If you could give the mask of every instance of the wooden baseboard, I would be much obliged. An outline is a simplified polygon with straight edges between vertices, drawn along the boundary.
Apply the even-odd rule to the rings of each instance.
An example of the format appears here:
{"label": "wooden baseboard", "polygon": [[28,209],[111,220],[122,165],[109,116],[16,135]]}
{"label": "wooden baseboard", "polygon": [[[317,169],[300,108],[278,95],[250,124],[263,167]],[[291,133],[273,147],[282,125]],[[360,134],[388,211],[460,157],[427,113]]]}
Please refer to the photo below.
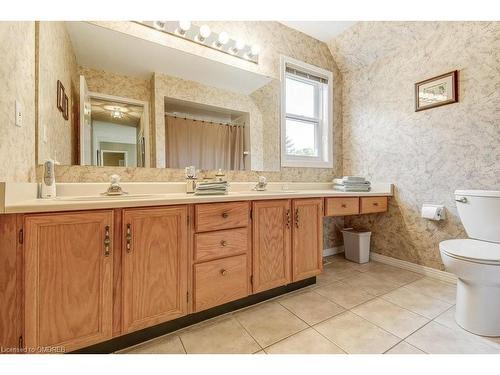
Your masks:
{"label": "wooden baseboard", "polygon": [[451,283],[456,283],[456,276],[450,273],[425,266],[383,255],[377,253],[371,252],[370,257],[371,260],[386,264],[404,269],[443,281]]}

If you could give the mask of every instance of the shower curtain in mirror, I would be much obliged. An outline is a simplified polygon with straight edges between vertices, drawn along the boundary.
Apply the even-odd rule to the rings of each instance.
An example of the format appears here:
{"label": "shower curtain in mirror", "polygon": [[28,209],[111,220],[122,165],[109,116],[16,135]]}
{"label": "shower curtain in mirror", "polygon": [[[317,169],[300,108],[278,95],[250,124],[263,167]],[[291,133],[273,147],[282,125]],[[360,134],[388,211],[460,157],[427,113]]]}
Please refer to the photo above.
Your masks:
{"label": "shower curtain in mirror", "polygon": [[244,149],[244,126],[228,125],[181,118],[170,116],[166,116],[166,167],[171,168],[184,168],[187,166],[193,165],[200,169],[245,170],[243,153]]}

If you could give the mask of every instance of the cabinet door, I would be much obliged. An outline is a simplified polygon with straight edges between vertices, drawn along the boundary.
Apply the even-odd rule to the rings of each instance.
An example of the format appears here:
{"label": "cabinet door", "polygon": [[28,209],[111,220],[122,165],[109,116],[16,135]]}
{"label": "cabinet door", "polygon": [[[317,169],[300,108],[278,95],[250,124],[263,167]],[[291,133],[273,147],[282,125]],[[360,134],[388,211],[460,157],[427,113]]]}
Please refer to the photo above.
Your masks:
{"label": "cabinet door", "polygon": [[291,223],[290,200],[269,200],[267,201],[257,201],[253,202],[253,292],[256,293],[290,283],[291,279],[290,241],[291,239]]}
{"label": "cabinet door", "polygon": [[175,206],[175,207],[144,209],[125,209],[123,216],[123,279],[123,332],[127,333],[186,315],[187,311],[187,277],[188,273],[187,224],[187,206]]}
{"label": "cabinet door", "polygon": [[293,281],[297,281],[317,275],[322,272],[322,254],[323,246],[322,239],[323,199],[295,199],[292,204],[294,220],[293,232],[292,236],[293,240],[292,253],[292,275]]}
{"label": "cabinet door", "polygon": [[26,215],[25,220],[25,339],[26,347],[42,351],[46,348],[64,347],[66,352],[110,339],[112,335],[112,291],[113,247],[111,242],[113,229],[113,218],[112,211],[89,211],[89,212],[37,215]]}

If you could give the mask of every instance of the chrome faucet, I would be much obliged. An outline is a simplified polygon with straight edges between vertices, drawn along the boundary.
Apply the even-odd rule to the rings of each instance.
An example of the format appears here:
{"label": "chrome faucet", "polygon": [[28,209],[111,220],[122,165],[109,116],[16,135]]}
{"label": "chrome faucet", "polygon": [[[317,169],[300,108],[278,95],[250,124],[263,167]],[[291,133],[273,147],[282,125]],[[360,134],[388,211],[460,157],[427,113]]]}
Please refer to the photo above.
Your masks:
{"label": "chrome faucet", "polygon": [[192,194],[196,191],[196,186],[197,174],[195,166],[190,166],[185,168],[186,184],[186,193],[188,194]]}
{"label": "chrome faucet", "polygon": [[267,188],[267,181],[266,177],[262,176],[259,176],[258,181],[258,182],[253,189],[253,190],[258,191],[265,191]]}
{"label": "chrome faucet", "polygon": [[125,195],[129,193],[123,191],[122,188],[119,183],[120,181],[120,176],[115,174],[112,174],[110,178],[110,185],[107,190],[103,195],[112,196],[113,196]]}

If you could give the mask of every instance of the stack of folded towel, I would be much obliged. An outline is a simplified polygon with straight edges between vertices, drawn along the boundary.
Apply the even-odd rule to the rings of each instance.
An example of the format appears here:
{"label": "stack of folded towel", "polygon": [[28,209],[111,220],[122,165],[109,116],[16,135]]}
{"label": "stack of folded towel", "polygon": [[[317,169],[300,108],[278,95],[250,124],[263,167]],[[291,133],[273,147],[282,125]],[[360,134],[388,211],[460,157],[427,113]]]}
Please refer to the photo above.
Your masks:
{"label": "stack of folded towel", "polygon": [[338,179],[333,179],[334,189],[337,190],[347,192],[365,192],[370,191],[371,187],[371,183],[363,177],[347,176],[342,177],[344,178]]}
{"label": "stack of folded towel", "polygon": [[228,193],[229,185],[228,181],[210,181],[208,182],[200,182],[196,184],[195,191],[195,195],[224,195]]}

